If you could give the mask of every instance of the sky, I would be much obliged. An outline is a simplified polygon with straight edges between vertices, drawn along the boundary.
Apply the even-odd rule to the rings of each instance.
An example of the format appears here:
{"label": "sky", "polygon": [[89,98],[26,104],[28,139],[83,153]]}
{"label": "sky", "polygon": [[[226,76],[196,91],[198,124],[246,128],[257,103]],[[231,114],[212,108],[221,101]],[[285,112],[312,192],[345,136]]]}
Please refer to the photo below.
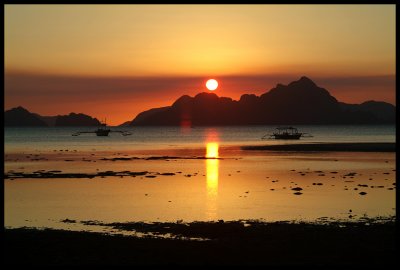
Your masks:
{"label": "sky", "polygon": [[327,90],[340,101],[348,103],[360,103],[370,99],[395,103],[395,5],[5,5],[4,35],[5,77],[5,109],[22,106],[33,112],[43,115],[67,114],[72,112],[88,114],[99,119],[107,118],[108,124],[117,125],[132,119],[140,112],[151,108],[171,105],[176,99],[185,94],[192,95],[206,91],[205,82],[210,78],[218,79],[219,87],[215,92],[218,96],[227,96],[237,100],[243,94],[263,94],[279,83],[287,84],[305,75]]}

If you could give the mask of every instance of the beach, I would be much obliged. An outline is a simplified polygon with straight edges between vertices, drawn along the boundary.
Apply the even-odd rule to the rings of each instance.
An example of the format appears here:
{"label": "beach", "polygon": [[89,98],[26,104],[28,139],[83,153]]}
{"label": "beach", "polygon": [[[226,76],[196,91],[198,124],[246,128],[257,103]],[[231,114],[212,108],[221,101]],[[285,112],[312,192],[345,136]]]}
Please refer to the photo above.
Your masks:
{"label": "beach", "polygon": [[[380,223],[369,221],[350,223],[334,223],[329,225],[273,223],[267,224],[256,222],[248,222],[246,227],[243,222],[219,223],[206,222],[199,224],[168,224],[146,225],[153,230],[161,229],[169,226],[163,231],[172,231],[179,234],[211,237],[211,240],[198,241],[188,240],[178,237],[166,239],[151,237],[141,238],[85,232],[73,232],[60,230],[10,229],[5,230],[6,255],[4,263],[16,265],[35,265],[39,264],[50,265],[66,264],[71,265],[93,264],[98,265],[267,265],[271,266],[278,265],[299,266],[303,265],[334,266],[346,266],[350,265],[382,267],[391,265],[395,263],[395,226],[393,220]],[[193,230],[184,230],[188,227]]]}

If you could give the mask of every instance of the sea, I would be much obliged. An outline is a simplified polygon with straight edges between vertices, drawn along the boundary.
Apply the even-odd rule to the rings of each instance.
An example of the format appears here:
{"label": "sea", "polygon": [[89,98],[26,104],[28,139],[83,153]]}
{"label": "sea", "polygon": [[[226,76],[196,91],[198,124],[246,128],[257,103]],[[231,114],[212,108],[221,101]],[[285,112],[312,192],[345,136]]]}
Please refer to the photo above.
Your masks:
{"label": "sea", "polygon": [[[290,141],[263,139],[273,132],[277,126],[224,126],[183,128],[179,127],[109,127],[114,131],[129,131],[131,135],[125,136],[113,131],[108,137],[100,137],[90,133],[73,136],[77,131],[94,131],[95,127],[4,128],[5,174],[12,172],[30,173],[44,171],[56,171],[64,173],[133,172],[147,172],[144,176],[106,176],[90,178],[29,178],[7,177],[4,181],[4,227],[27,227],[101,231],[106,229],[89,225],[87,221],[112,222],[138,222],[244,220],[279,221],[312,221],[343,220],[350,221],[368,217],[395,216],[396,166],[395,153],[337,152],[297,152],[245,151],[240,146],[301,143],[376,142],[396,143],[396,125],[333,125],[327,126],[297,125],[298,130],[312,136]],[[147,157],[163,157],[151,159]]]}
{"label": "sea", "polygon": [[217,140],[221,146],[261,145],[289,143],[313,143],[322,142],[326,143],[339,142],[395,142],[396,136],[396,125],[391,125],[304,125],[295,127],[301,132],[306,133],[314,137],[302,138],[298,140],[285,141],[277,140],[261,140],[264,135],[273,133],[277,126],[252,126],[196,127],[191,128],[169,127],[109,127],[115,131],[127,131],[133,134],[129,136],[123,136],[119,133],[112,133],[107,137],[99,137],[94,134],[83,134],[79,136],[72,136],[73,133],[80,131],[95,131],[94,127],[52,127],[36,128],[23,127],[13,128],[9,127],[5,128],[5,152],[29,150],[39,150],[43,151],[69,147],[74,147],[81,150],[90,150],[94,148],[105,150],[131,150],[195,147],[202,147],[208,140]]}

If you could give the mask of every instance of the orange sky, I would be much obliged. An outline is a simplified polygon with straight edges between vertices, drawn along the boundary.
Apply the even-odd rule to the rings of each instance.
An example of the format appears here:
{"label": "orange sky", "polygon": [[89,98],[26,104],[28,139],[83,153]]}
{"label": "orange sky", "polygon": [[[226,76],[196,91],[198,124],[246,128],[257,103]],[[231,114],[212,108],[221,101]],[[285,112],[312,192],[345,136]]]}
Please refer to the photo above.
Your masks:
{"label": "orange sky", "polygon": [[150,108],[169,105],[183,94],[193,95],[206,90],[204,83],[209,78],[215,78],[221,83],[215,94],[237,98],[246,93],[262,94],[279,83],[286,84],[304,75],[312,79],[320,86],[325,88],[341,102],[358,103],[372,99],[395,103],[395,5],[123,5],[5,5],[5,109],[21,105],[34,112],[44,115],[66,114],[73,111],[85,113],[98,118],[107,118],[109,124],[115,125],[134,118],[137,113]]}

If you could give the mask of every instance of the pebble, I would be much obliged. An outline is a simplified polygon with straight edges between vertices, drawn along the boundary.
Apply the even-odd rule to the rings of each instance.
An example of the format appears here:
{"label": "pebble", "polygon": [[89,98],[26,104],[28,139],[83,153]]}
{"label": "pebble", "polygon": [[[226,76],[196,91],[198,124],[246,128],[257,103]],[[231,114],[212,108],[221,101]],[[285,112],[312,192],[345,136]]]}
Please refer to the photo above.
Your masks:
{"label": "pebble", "polygon": [[292,188],[291,190],[299,191],[304,190],[300,187],[295,187],[297,188]]}

